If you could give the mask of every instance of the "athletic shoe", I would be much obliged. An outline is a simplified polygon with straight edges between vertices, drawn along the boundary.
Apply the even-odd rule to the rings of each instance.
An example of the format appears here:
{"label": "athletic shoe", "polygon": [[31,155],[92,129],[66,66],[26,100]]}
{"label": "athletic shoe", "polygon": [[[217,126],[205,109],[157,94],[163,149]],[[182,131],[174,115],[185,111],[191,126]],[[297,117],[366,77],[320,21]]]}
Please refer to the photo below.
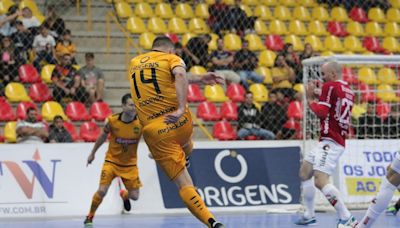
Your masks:
{"label": "athletic shoe", "polygon": [[87,216],[84,222],[84,225],[87,226],[92,226],[93,224],[93,216]]}
{"label": "athletic shoe", "polygon": [[125,192],[127,191],[123,189],[120,191],[120,195],[123,200],[124,209],[127,211],[130,211],[131,209],[131,204],[129,198],[125,199],[124,200],[123,194],[127,194]]}
{"label": "athletic shoe", "polygon": [[398,209],[397,211],[394,205],[392,206],[390,206],[386,209],[385,213],[388,215],[396,215],[398,211]]}
{"label": "athletic shoe", "polygon": [[347,220],[341,220],[340,218],[337,224],[337,226],[338,228],[343,227],[355,227],[358,223],[358,221],[356,220],[354,216],[352,216]]}
{"label": "athletic shoe", "polygon": [[309,218],[305,218],[303,215],[299,220],[294,223],[297,225],[301,225],[305,226],[310,225],[316,225],[317,223],[316,219],[315,217]]}
{"label": "athletic shoe", "polygon": [[222,223],[218,222],[214,222],[212,225],[212,228],[225,228],[225,227]]}

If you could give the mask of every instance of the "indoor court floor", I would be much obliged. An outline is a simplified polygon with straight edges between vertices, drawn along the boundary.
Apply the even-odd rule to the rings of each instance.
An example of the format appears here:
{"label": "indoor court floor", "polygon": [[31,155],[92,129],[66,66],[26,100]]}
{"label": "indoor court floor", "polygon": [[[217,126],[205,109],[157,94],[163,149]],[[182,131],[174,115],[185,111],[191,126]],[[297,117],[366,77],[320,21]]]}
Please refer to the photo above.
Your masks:
{"label": "indoor court floor", "polygon": [[[100,216],[96,217],[93,224],[93,228],[152,228],[201,228],[205,227],[196,220],[192,216],[188,215],[138,215],[127,214],[115,216]],[[222,213],[216,214],[219,220],[224,223],[227,228],[279,228],[300,227],[292,223],[298,218],[298,214],[270,214],[258,212],[259,213],[245,213],[241,214],[237,213],[231,214]],[[21,220],[17,219],[0,219],[0,228],[11,228],[83,228],[83,218],[72,217],[74,218],[59,218],[39,219],[25,219]],[[311,227],[318,228],[336,228],[336,215],[331,212],[327,213],[317,213],[318,224]],[[374,226],[377,228],[391,228],[400,227],[400,220],[393,216],[382,215]],[[352,212],[359,219],[363,216],[364,211]]]}

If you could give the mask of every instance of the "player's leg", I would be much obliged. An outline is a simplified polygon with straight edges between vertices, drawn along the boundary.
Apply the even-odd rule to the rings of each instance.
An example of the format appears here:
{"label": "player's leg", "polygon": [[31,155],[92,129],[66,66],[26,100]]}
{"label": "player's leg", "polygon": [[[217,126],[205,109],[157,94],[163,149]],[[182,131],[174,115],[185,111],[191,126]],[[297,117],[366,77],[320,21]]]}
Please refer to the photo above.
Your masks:
{"label": "player's leg", "polygon": [[315,213],[315,198],[316,190],[313,177],[313,166],[311,162],[304,159],[301,164],[299,175],[301,182],[302,191],[303,197],[303,204],[305,208],[305,210],[304,214],[299,220],[295,222],[295,224],[300,225],[307,225],[316,224]]}
{"label": "player's leg", "polygon": [[185,154],[185,158],[186,162],[185,164],[186,168],[189,168],[190,166],[190,157],[192,153],[193,149],[193,142],[190,138],[190,140],[182,146],[182,148]]}
{"label": "player's leg", "polygon": [[386,177],[382,181],[379,192],[376,197],[372,201],[365,215],[359,223],[357,228],[364,228],[371,227],[376,220],[379,216],[385,209],[390,202],[397,188],[400,187],[400,159],[396,158],[392,163],[390,167]]}
{"label": "player's leg", "polygon": [[127,190],[121,190],[120,194],[123,200],[125,210],[129,211],[131,210],[131,206],[130,199],[134,200],[135,202],[139,197],[139,190],[142,185],[141,181],[140,181],[138,169],[136,165],[132,167],[122,167],[118,170],[118,174],[121,178],[122,181],[124,185]]}

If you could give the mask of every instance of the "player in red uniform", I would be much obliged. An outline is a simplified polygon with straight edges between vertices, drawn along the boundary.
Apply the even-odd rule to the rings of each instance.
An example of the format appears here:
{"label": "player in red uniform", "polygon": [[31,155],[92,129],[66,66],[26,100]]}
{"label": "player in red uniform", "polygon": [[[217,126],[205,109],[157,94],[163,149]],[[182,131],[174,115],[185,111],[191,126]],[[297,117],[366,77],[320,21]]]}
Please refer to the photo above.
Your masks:
{"label": "player in red uniform", "polygon": [[[345,140],[349,130],[351,113],[354,100],[354,93],[346,82],[342,80],[342,70],[340,65],[336,62],[325,62],[321,67],[322,78],[324,82],[321,89],[316,83],[311,83],[306,87],[307,101],[310,108],[320,120],[320,141],[317,147],[310,151],[306,151],[302,162],[299,175],[301,179],[304,199],[305,213],[296,223],[298,225],[310,225],[316,223],[314,208],[314,203],[316,187],[324,194],[332,206],[336,209],[339,219],[338,225],[340,224],[351,225],[357,222],[347,209],[341,196],[337,188],[329,182],[329,178],[334,171],[338,160],[345,150]],[[318,101],[315,100],[319,97]]]}

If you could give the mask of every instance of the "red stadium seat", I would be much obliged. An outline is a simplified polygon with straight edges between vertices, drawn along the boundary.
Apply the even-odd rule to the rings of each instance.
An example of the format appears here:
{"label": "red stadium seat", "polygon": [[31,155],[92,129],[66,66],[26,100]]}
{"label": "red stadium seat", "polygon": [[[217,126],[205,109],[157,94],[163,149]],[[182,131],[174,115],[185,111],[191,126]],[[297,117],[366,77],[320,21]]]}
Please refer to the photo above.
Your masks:
{"label": "red stadium seat", "polygon": [[172,33],[166,33],[165,36],[167,36],[169,39],[170,37],[170,39],[174,44],[178,42],[179,42],[179,38],[176,34]]}
{"label": "red stadium seat", "polygon": [[231,122],[224,121],[220,121],[216,123],[215,124],[213,128],[213,137],[218,139],[219,140],[235,140],[237,137],[236,133],[233,127],[230,123]]}
{"label": "red stadium seat", "polygon": [[16,117],[13,110],[11,105],[5,100],[1,99],[3,100],[0,100],[0,121],[4,122],[9,121],[13,121],[17,118]]}
{"label": "red stadium seat", "polygon": [[244,102],[245,98],[245,94],[246,92],[244,88],[240,84],[232,83],[228,86],[226,93],[226,94],[230,99],[231,100],[235,102]]}
{"label": "red stadium seat", "polygon": [[81,138],[86,142],[95,142],[99,136],[101,132],[100,128],[93,122],[85,122],[81,125],[80,132],[80,138]]}
{"label": "red stadium seat", "polygon": [[0,143],[4,143],[5,139],[4,134],[3,136],[0,132]]}
{"label": "red stadium seat", "polygon": [[200,103],[198,107],[197,108],[197,117],[202,119],[205,121],[217,121],[221,119],[221,115],[217,112],[217,108],[214,103],[207,101],[203,101],[205,102]]}
{"label": "red stadium seat", "polygon": [[52,95],[50,90],[46,84],[42,82],[38,83],[36,83],[31,85],[29,89],[29,96],[33,101],[38,102],[44,102],[52,100]]}
{"label": "red stadium seat", "polygon": [[37,107],[35,103],[31,102],[27,101],[29,102],[20,102],[17,107],[16,110],[17,118],[20,120],[25,120],[27,116],[26,113],[29,108],[33,108],[38,112],[38,120],[42,120],[42,116],[40,114],[39,115],[40,111]]}
{"label": "red stadium seat", "polygon": [[346,31],[346,30],[343,24],[339,22],[333,21],[329,21],[328,24],[327,31],[333,35],[340,37],[344,37],[350,34]]}
{"label": "red stadium seat", "polygon": [[30,64],[23,64],[25,65],[21,65],[18,70],[20,80],[24,83],[32,83],[41,82],[41,77],[34,66]]}
{"label": "red stadium seat", "polygon": [[199,85],[195,84],[189,84],[188,89],[188,96],[187,98],[189,102],[201,102],[206,100],[206,99],[203,94]]}
{"label": "red stadium seat", "polygon": [[363,40],[363,46],[368,50],[374,52],[379,52],[379,53],[384,51],[384,49],[381,45],[378,39],[379,38],[373,37],[365,37]]}
{"label": "red stadium seat", "polygon": [[373,90],[366,84],[360,83],[359,85],[359,89],[361,92],[361,101],[364,102],[372,101],[376,101],[376,96]]}
{"label": "red stadium seat", "polygon": [[293,118],[299,120],[303,118],[303,104],[301,102],[297,101],[293,101],[289,103],[287,113],[288,118]]}
{"label": "red stadium seat", "polygon": [[343,80],[349,83],[350,84],[358,84],[359,82],[357,78],[357,76],[353,71],[351,67],[343,67],[342,70]]}
{"label": "red stadium seat", "polygon": [[353,8],[352,8],[349,14],[349,17],[354,21],[360,22],[361,23],[365,23],[369,21],[367,14],[362,8],[355,7]]}
{"label": "red stadium seat", "polygon": [[74,141],[78,141],[80,139],[76,129],[73,123],[65,121],[64,120],[64,124],[63,124],[65,129],[69,132],[73,140]]}
{"label": "red stadium seat", "polygon": [[258,140],[258,137],[254,135],[250,135],[246,137],[245,136],[245,140]]}
{"label": "red stadium seat", "polygon": [[300,131],[301,130],[301,126],[299,121],[298,121],[293,118],[289,118],[285,124],[282,126],[287,129],[292,129],[296,130],[296,132]]}
{"label": "red stadium seat", "polygon": [[265,44],[268,49],[274,51],[281,51],[283,49],[284,45],[284,43],[282,39],[279,35],[267,35],[265,39]]}
{"label": "red stadium seat", "polygon": [[386,119],[389,115],[391,111],[391,109],[390,104],[386,103],[385,103],[381,102],[383,103],[378,103],[376,107],[376,112],[377,116],[379,116],[382,120]]}
{"label": "red stadium seat", "polygon": [[97,121],[104,121],[108,116],[112,115],[112,111],[109,106],[106,102],[94,102],[91,107],[90,110],[90,116],[91,116]]}
{"label": "red stadium seat", "polygon": [[71,102],[67,104],[65,112],[69,119],[70,119],[73,121],[86,121],[91,119],[91,118],[87,112],[87,111],[83,103],[79,102]]}
{"label": "red stadium seat", "polygon": [[238,108],[236,103],[232,101],[228,101],[224,103],[223,103],[220,108],[220,114],[222,118],[228,121],[237,121],[238,119]]}

